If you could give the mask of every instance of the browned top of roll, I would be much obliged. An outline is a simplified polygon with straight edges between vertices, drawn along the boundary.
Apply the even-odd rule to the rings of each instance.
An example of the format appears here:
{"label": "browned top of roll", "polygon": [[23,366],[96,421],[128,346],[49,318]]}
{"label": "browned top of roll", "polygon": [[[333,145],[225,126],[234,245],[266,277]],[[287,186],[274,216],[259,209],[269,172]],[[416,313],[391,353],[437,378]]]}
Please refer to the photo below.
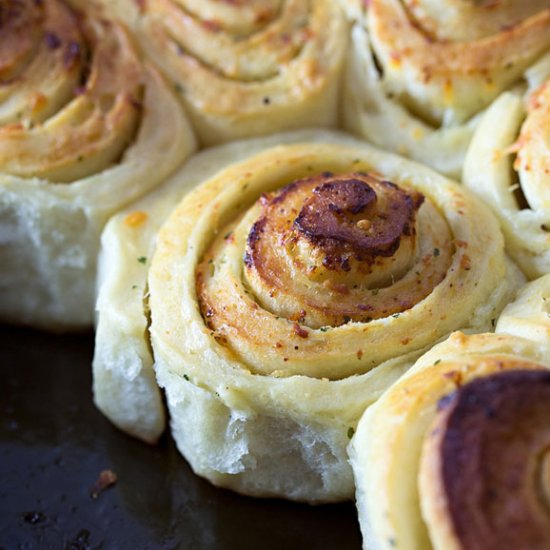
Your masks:
{"label": "browned top of roll", "polygon": [[375,184],[387,188],[389,195],[384,211],[375,213],[371,220],[369,214],[375,209],[378,199],[376,192],[368,183],[372,176],[363,176],[324,183],[314,188],[312,197],[306,201],[293,225],[298,234],[303,235],[316,246],[324,249],[326,254],[325,265],[330,268],[339,268],[346,269],[345,257],[352,255],[359,261],[374,262],[377,256],[390,257],[398,248],[402,236],[411,236],[414,229],[413,224],[416,210],[424,198],[416,193],[414,198],[389,181],[380,181]]}
{"label": "browned top of roll", "polygon": [[[325,174],[291,183],[266,204],[265,213],[253,227],[249,236],[247,262],[261,268],[262,261],[258,261],[258,243],[266,227],[274,229],[270,220],[275,221],[290,196],[312,188],[311,196],[304,202],[288,231],[292,240],[305,239],[324,254],[323,264],[327,269],[349,271],[351,258],[372,264],[378,256],[385,257],[393,255],[399,247],[402,236],[414,236],[414,215],[424,198],[418,193],[409,194],[392,183],[367,174],[353,174],[348,177],[335,177],[330,173]],[[386,192],[387,196],[383,205],[375,190]],[[381,204],[381,211],[376,210]]]}
{"label": "browned top of roll", "polygon": [[439,476],[452,526],[459,543],[458,547],[470,550],[503,549],[550,549],[550,485],[549,481],[550,423],[550,373],[546,371],[508,371],[475,380],[439,402],[442,415],[432,436],[438,440],[437,450],[440,454],[441,471]]}
{"label": "browned top of roll", "polygon": [[[433,288],[431,284],[411,301],[409,296],[403,296],[380,308],[351,298],[354,291],[387,286],[402,278],[417,258],[416,233],[416,214],[425,199],[418,191],[401,188],[372,174],[356,173],[337,175],[326,173],[296,181],[288,185],[275,194],[262,197],[260,215],[250,229],[244,260],[247,279],[256,296],[266,293],[266,288],[271,295],[287,292],[290,280],[296,284],[299,277],[309,289],[309,298],[296,307],[296,318],[304,318],[315,309],[320,310],[330,324],[338,325],[350,320],[372,319],[409,308]],[[335,305],[334,292],[340,296]]]}

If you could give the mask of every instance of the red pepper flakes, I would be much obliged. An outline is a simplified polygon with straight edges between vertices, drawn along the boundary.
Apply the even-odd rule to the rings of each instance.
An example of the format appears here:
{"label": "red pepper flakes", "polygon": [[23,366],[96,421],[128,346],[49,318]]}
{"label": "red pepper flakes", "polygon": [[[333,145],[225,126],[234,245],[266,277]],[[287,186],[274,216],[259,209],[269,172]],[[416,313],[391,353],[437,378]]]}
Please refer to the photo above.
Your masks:
{"label": "red pepper flakes", "polygon": [[454,370],[447,372],[443,374],[443,377],[449,379],[454,383],[457,388],[460,388],[462,384],[463,380],[463,376],[461,372]]}
{"label": "red pepper flakes", "polygon": [[296,322],[293,325],[293,329],[296,335],[302,338],[308,338],[309,334],[309,332],[303,328]]}

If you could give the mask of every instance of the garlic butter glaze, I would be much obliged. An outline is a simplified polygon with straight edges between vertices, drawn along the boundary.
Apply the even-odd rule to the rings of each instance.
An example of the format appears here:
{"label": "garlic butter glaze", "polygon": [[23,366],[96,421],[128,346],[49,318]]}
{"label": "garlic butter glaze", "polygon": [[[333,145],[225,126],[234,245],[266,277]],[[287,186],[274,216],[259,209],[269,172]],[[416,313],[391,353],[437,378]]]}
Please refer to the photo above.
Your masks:
{"label": "garlic butter glaze", "polygon": [[540,0],[521,2],[470,2],[451,0],[442,2],[398,0],[374,0],[367,3],[359,23],[354,31],[354,44],[347,84],[351,104],[347,104],[347,125],[377,143],[432,165],[445,172],[458,174],[475,124],[475,116],[485,109],[500,93],[513,87],[524,78],[526,72],[550,47],[550,8],[547,2]]}
{"label": "garlic butter glaze", "polygon": [[511,296],[517,283],[517,273],[506,260],[495,220],[486,208],[457,185],[420,166],[336,134],[329,144],[306,143],[272,148],[244,162],[230,166],[186,196],[160,230],[149,278],[152,346],[155,354],[157,379],[167,393],[173,431],[179,448],[196,472],[215,483],[248,494],[320,502],[351,498],[353,486],[345,448],[360,415],[411,363],[420,352],[459,326],[481,331]]}
{"label": "garlic butter glaze", "polygon": [[92,322],[96,259],[101,228],[111,214],[163,181],[194,149],[194,138],[176,99],[159,74],[141,61],[132,40],[122,25],[102,18],[94,7],[76,9],[72,3],[60,0],[18,1],[2,2],[0,13],[0,231],[1,235],[0,254],[4,268],[0,276],[0,317],[4,320],[60,330],[90,326]]}
{"label": "garlic butter glaze", "polygon": [[340,78],[349,33],[343,15],[337,4],[329,0],[247,0],[236,2],[181,0],[147,0],[136,5],[132,0],[118,0],[113,3],[118,9],[119,15],[133,27],[145,51],[169,78],[191,116],[203,144],[210,145],[234,139],[311,126],[331,127],[337,125]]}

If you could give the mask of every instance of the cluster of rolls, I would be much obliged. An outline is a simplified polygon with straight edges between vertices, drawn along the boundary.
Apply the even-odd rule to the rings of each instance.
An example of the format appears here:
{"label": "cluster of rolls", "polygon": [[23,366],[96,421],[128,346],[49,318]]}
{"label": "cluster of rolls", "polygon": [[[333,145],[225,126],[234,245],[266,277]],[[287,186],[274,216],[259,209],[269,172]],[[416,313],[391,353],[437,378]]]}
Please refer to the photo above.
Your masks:
{"label": "cluster of rolls", "polygon": [[550,437],[545,423],[549,382],[550,218],[550,7],[547,0],[514,1],[346,0],[8,0],[0,4],[0,318],[60,331],[91,325],[97,274],[94,398],[99,408],[122,430],[153,444],[166,428],[165,393],[173,438],[195,472],[216,484],[245,494],[319,503],[356,498],[366,548],[548,548]]}

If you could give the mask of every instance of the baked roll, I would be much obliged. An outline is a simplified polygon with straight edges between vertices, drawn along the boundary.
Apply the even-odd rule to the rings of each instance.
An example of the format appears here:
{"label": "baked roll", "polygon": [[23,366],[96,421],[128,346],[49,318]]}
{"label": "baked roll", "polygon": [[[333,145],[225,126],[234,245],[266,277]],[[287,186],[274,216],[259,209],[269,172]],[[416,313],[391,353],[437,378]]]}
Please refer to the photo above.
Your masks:
{"label": "baked roll", "polygon": [[335,135],[317,130],[303,130],[298,132],[281,134],[223,145],[197,153],[162,186],[126,208],[110,219],[102,234],[98,270],[98,295],[96,305],[96,334],[93,364],[93,391],[95,404],[110,421],[123,431],[153,445],[166,428],[165,412],[153,367],[154,361],[148,335],[149,314],[147,303],[148,290],[147,276],[155,246],[156,234],[174,207],[188,191],[226,166],[279,144],[306,141],[324,141],[333,139]]}
{"label": "baked roll", "polygon": [[189,112],[202,143],[210,145],[235,139],[312,126],[335,126],[338,121],[338,105],[341,70],[348,37],[347,23],[339,6],[331,0],[270,0],[238,2],[226,2],[182,0],[148,0],[138,3],[131,0],[117,0],[110,7],[134,28],[144,49],[168,77]]}
{"label": "baked roll", "polygon": [[193,134],[174,94],[155,70],[141,62],[127,33],[121,25],[96,17],[92,12],[74,11],[67,2],[57,0],[29,1],[3,3],[0,15],[0,212],[0,316],[2,320],[55,330],[78,329],[92,325],[97,253],[101,228],[110,215],[157,185],[180,165],[195,147]]}
{"label": "baked roll", "polygon": [[476,116],[501,93],[521,81],[527,69],[550,48],[550,9],[547,2],[540,0],[520,2],[465,2],[461,0],[447,0],[439,2],[404,0],[370,0],[359,11],[355,2],[347,2],[358,19],[354,28],[345,86],[344,109],[346,127],[378,145],[423,162],[447,174],[459,175],[466,150],[476,123]]}
{"label": "baked roll", "polygon": [[[466,335],[459,332],[430,350],[362,416],[349,450],[357,487],[356,496],[365,549],[400,548],[469,549],[476,548],[549,548],[550,536],[547,502],[550,431],[548,424],[550,402],[549,319],[538,314],[550,296],[549,276],[524,288],[517,301],[505,308],[495,334]],[[521,320],[516,326],[513,319],[530,318],[533,328],[538,318],[539,327],[531,333],[523,329]]]}
{"label": "baked roll", "polygon": [[499,217],[510,254],[531,279],[550,272],[550,145],[548,139],[548,129],[550,125],[550,55],[547,55],[528,72],[528,89],[523,93],[505,93],[494,102],[483,117],[469,148],[464,167],[463,179],[465,184],[482,197]]}
{"label": "baked roll", "polygon": [[255,496],[276,496],[311,502],[337,501],[353,496],[353,480],[345,451],[359,416],[403,371],[420,352],[458,327],[485,331],[518,283],[518,273],[505,258],[497,224],[486,207],[458,186],[427,169],[336,134],[327,144],[304,143],[273,148],[224,170],[185,197],[159,231],[149,277],[151,336],[157,379],[166,392],[173,434],[178,446],[196,472],[216,484]]}

